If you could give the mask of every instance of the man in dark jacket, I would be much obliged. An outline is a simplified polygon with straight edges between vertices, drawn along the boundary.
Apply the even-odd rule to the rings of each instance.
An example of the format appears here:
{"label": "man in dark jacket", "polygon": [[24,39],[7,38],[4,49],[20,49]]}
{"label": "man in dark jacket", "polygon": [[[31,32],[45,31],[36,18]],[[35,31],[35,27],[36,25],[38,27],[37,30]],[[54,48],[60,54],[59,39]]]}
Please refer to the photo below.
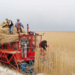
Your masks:
{"label": "man in dark jacket", "polygon": [[5,18],[6,22],[2,28],[6,27],[7,25],[9,28],[9,35],[10,33],[13,34],[13,27],[14,29],[13,23],[10,19],[9,21],[7,17],[6,20]]}
{"label": "man in dark jacket", "polygon": [[9,22],[9,35],[10,33],[13,34],[13,27],[14,29],[13,23],[10,19]]}
{"label": "man in dark jacket", "polygon": [[48,41],[44,40],[38,45],[45,50],[46,50],[47,46],[47,42]]}

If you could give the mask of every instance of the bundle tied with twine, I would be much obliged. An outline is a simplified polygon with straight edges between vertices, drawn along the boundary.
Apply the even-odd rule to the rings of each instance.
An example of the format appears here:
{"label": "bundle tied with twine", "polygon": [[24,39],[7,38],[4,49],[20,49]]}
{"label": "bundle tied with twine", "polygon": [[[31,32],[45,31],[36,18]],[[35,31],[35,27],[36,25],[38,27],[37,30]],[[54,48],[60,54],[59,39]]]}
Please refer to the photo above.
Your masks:
{"label": "bundle tied with twine", "polygon": [[[0,44],[10,43],[11,42],[15,42],[19,41],[19,36],[17,32],[17,29],[14,24],[13,34],[9,34],[9,27],[7,26],[3,28],[1,27],[6,23],[4,22],[0,24]],[[26,32],[21,26],[22,31],[21,35],[25,34]]]}

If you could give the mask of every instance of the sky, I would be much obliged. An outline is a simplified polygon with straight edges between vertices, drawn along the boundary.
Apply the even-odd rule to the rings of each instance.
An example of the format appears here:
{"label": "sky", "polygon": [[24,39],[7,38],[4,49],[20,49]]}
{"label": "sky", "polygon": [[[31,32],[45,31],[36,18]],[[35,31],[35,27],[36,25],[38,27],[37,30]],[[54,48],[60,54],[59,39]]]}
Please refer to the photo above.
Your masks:
{"label": "sky", "polygon": [[6,20],[4,19],[7,18],[13,21],[14,25],[16,23],[16,19],[20,19],[21,22],[24,26],[26,30],[27,27],[26,26],[28,22],[29,26],[29,30],[32,31],[30,30],[35,31],[75,31],[75,0],[0,0],[0,23],[1,23]]}

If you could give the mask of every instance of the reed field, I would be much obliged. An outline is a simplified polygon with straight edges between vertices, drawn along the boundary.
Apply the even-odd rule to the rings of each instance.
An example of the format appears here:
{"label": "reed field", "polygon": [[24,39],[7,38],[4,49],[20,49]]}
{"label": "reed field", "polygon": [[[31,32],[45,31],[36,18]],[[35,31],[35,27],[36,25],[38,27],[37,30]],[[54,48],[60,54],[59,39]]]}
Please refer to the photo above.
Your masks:
{"label": "reed field", "polygon": [[[43,31],[45,32],[45,36],[44,34],[42,38],[43,40],[47,40],[49,47],[45,53],[46,53],[46,59],[43,58],[45,57],[41,57],[39,53],[40,50],[39,49],[36,53],[35,64],[35,72],[38,73],[44,73],[45,75],[49,74],[47,75],[75,75],[75,32],[73,31],[69,32],[71,31],[64,32],[66,31],[55,31],[57,32],[53,31],[55,32],[51,31]],[[39,34],[41,34],[44,32],[42,31],[38,31]],[[45,59],[42,61],[40,61],[40,59]]]}

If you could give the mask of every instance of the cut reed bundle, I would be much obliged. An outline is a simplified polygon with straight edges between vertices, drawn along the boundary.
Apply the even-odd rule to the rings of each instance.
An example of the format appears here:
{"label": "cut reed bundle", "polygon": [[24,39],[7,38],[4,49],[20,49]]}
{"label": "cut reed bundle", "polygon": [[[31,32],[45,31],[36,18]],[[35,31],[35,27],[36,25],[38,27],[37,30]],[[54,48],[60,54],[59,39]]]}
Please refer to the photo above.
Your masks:
{"label": "cut reed bundle", "polygon": [[[14,26],[13,32],[14,33],[9,35],[9,30],[8,26],[7,26],[3,28],[1,27],[6,23],[4,22],[0,24],[0,44],[10,43],[11,42],[15,42],[19,41],[19,36],[17,32],[17,28]],[[22,35],[26,33],[26,31],[22,28],[21,28],[23,33],[20,34]]]}

